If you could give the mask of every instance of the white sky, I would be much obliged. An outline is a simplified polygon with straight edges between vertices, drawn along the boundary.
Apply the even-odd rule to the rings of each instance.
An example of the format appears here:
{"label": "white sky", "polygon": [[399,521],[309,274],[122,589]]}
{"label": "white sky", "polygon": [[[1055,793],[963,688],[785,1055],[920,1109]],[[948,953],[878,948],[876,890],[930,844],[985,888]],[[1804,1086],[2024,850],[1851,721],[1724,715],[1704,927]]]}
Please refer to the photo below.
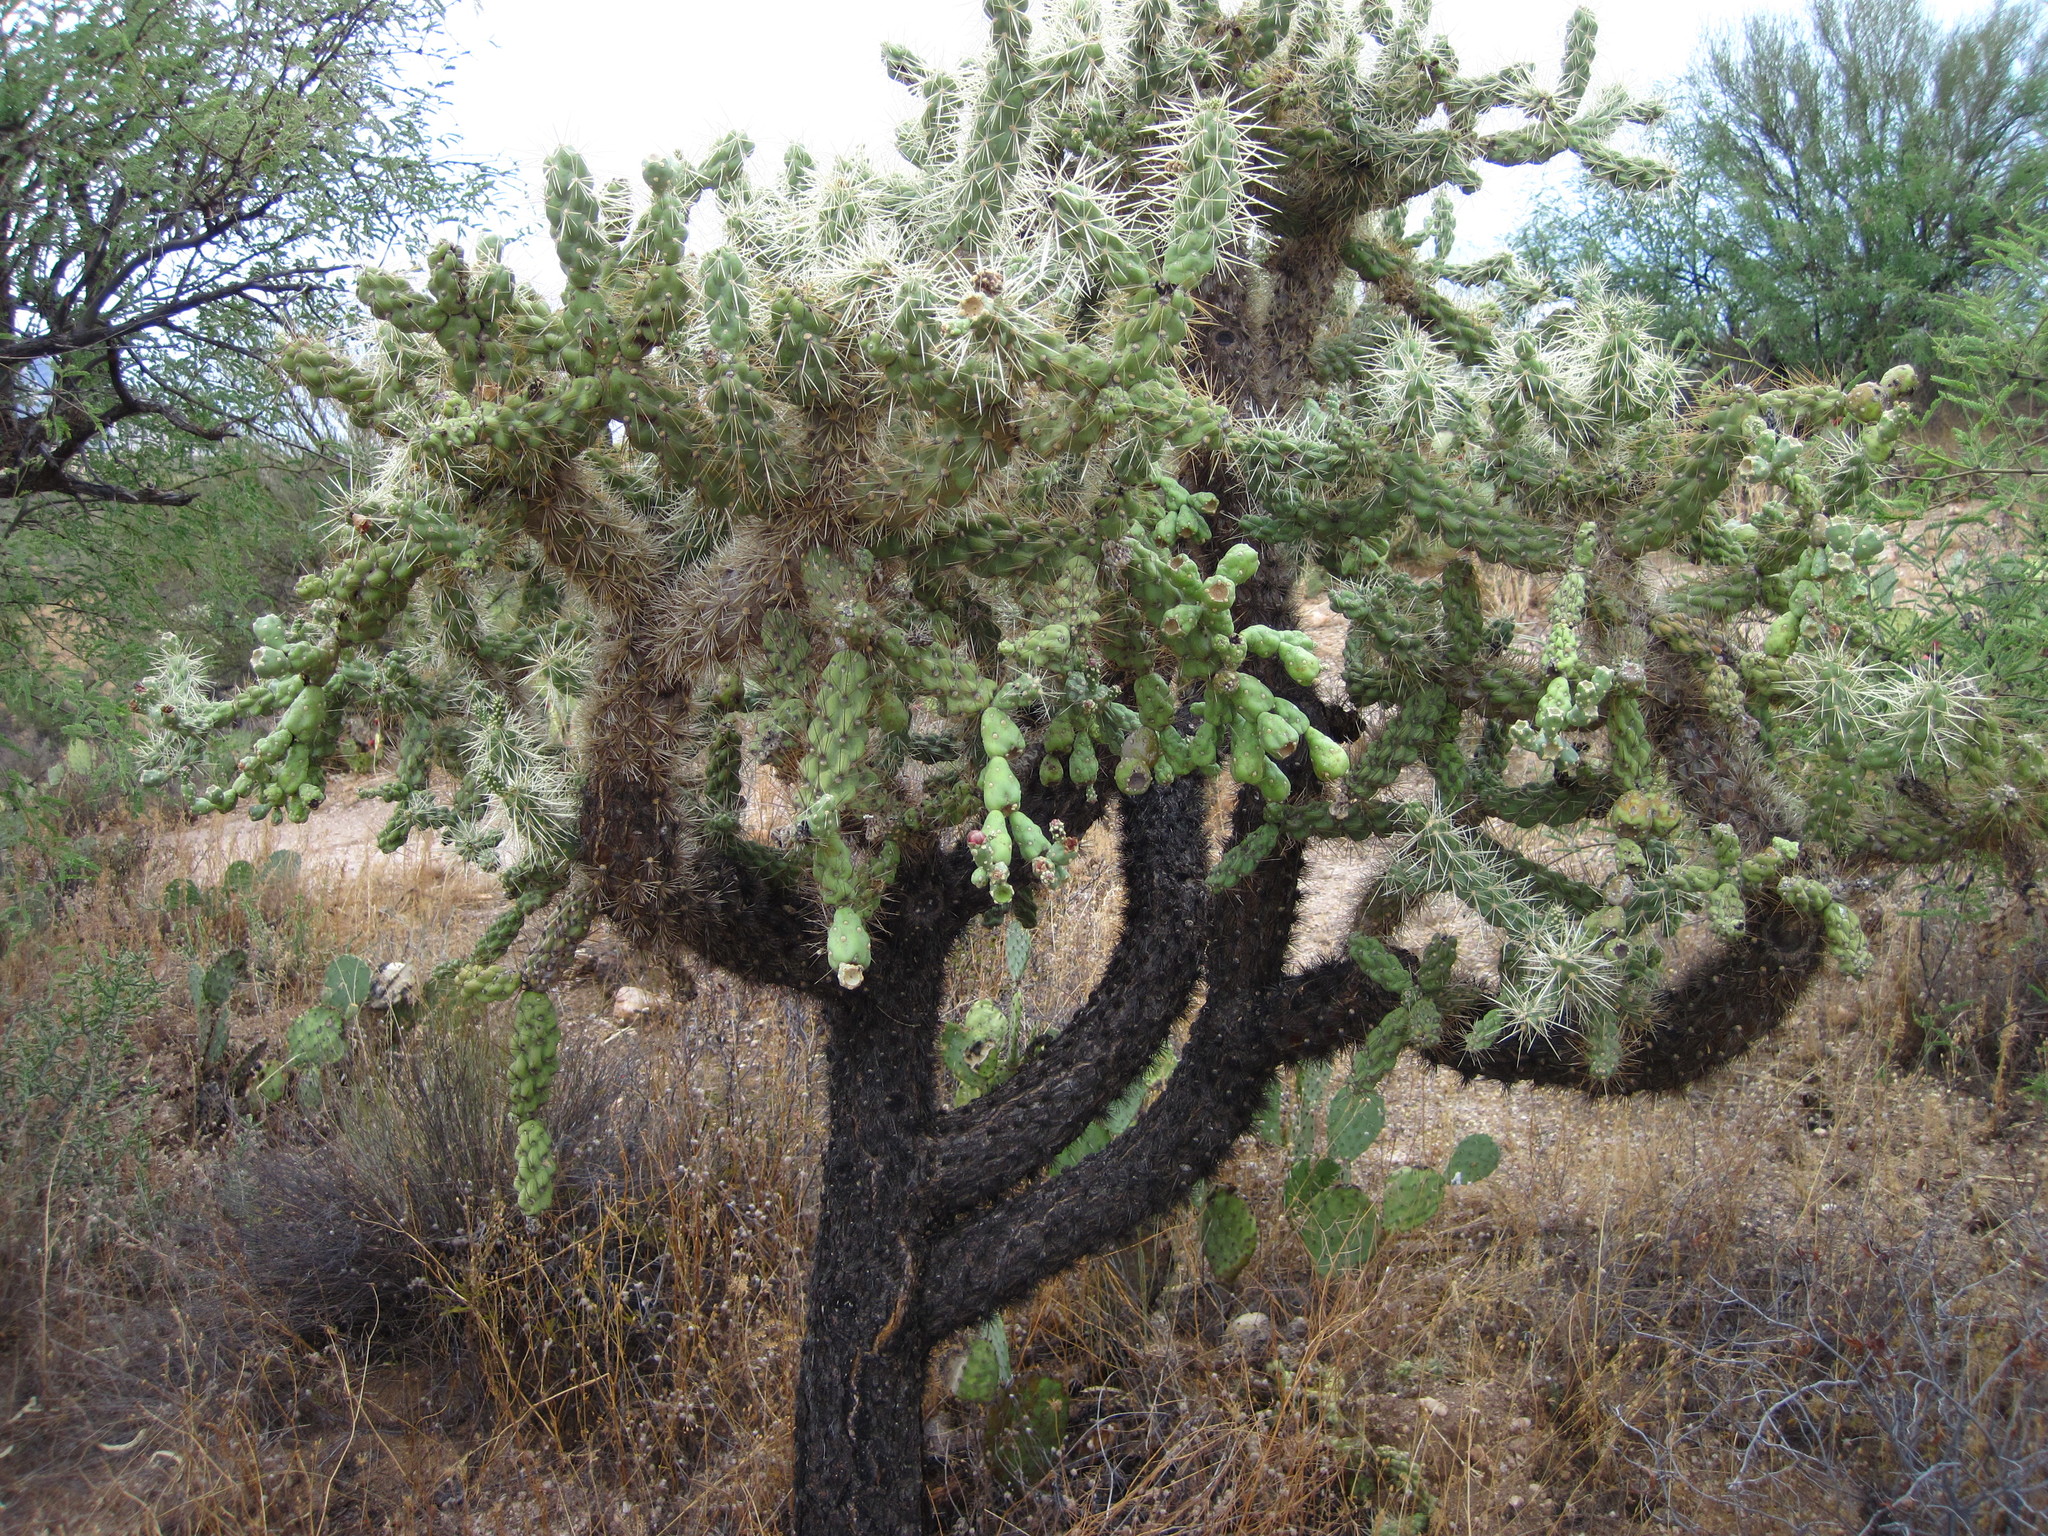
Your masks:
{"label": "white sky", "polygon": [[[773,174],[789,141],[803,141],[821,160],[861,145],[888,154],[895,124],[911,111],[911,96],[882,75],[878,51],[885,40],[907,44],[931,62],[953,61],[979,51],[986,28],[978,0],[471,0],[450,15],[450,40],[461,55],[454,67],[445,124],[463,153],[513,166],[529,193],[541,158],[560,143],[580,148],[599,177],[625,175],[638,187],[638,167],[650,152],[679,150],[693,160],[727,130],[741,129],[756,142],[756,174]],[[1602,27],[1594,85],[1617,79],[1648,92],[1681,75],[1704,29],[1730,25],[1754,10],[1804,8],[1792,0],[1595,0]],[[1519,59],[1535,61],[1541,78],[1554,78],[1566,23],[1578,0],[1438,0],[1432,28],[1449,36],[1466,71],[1481,71]],[[1482,192],[1460,202],[1460,255],[1473,256],[1498,245],[1519,223],[1529,198],[1542,183],[1575,174],[1568,160],[1548,168],[1492,169]],[[553,273],[550,256],[535,248],[518,264],[537,280]],[[1964,0],[1930,0],[1934,13],[1953,17],[1979,9]],[[1049,13],[1048,0],[1035,0],[1034,13]]]}

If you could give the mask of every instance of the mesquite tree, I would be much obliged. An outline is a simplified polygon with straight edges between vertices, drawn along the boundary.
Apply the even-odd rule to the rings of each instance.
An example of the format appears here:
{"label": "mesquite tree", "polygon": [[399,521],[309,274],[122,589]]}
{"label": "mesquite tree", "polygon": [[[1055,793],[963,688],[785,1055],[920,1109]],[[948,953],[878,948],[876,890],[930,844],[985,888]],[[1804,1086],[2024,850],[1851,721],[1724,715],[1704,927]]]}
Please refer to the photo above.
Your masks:
{"label": "mesquite tree", "polygon": [[[378,324],[361,345],[295,340],[286,365],[391,445],[296,618],[260,621],[252,687],[210,702],[191,658],[167,657],[154,698],[160,773],[227,720],[284,713],[201,808],[303,819],[352,708],[408,714],[385,848],[425,831],[501,871],[512,905],[443,988],[518,999],[514,1067],[521,1202],[544,1212],[554,1170],[542,1109],[558,1031],[542,990],[589,919],[814,999],[824,1027],[831,1119],[796,1412],[794,1526],[803,1532],[919,1529],[920,1399],[932,1348],[1173,1207],[1231,1152],[1281,1066],[1353,1047],[1368,1079],[1411,1044],[1477,1071],[1640,1086],[1684,1080],[1781,1016],[1830,950],[1853,967],[1868,953],[1804,836],[1842,856],[1998,847],[2018,835],[2041,764],[1963,678],[1882,658],[1881,532],[1858,521],[1902,420],[1889,401],[1905,382],[1700,395],[1594,273],[1555,287],[1502,261],[1454,267],[1449,198],[1411,235],[1402,209],[1491,165],[1576,153],[1596,174],[1645,185],[1662,173],[1607,144],[1650,105],[1588,88],[1594,25],[1580,13],[1555,86],[1522,67],[1470,78],[1425,15],[1272,0],[1231,15],[1202,0],[1077,5],[1036,36],[1020,0],[989,0],[990,50],[957,74],[889,49],[888,70],[923,101],[889,164],[791,155],[776,178],[750,180],[744,140],[646,164],[644,198],[560,153],[548,165],[548,209],[567,286],[558,305],[519,285],[490,245],[433,252],[423,288],[371,271],[360,289]],[[944,964],[977,919],[1029,925],[1092,822],[1109,817],[1121,866],[1122,926],[1099,986],[997,1086],[960,1108],[937,1091]],[[1310,841],[1393,839],[1344,956],[1291,974],[1285,965]],[[1447,897],[1499,933],[1498,958],[1395,945],[1403,920]],[[1295,621],[1304,570],[1351,623],[1339,690]],[[1086,1157],[1060,1159],[1173,1041],[1178,1060],[1127,1128]],[[1549,589],[1547,625],[1527,637],[1488,605],[1486,572],[1531,574]],[[1723,940],[1707,967],[1667,980],[1669,937],[1695,913]],[[690,209],[708,191],[724,208],[725,245],[688,250]],[[1767,749],[1808,763],[1801,800],[1766,770]],[[1233,793],[1228,849],[1211,858],[1208,806]],[[517,972],[496,963],[542,911],[552,911]],[[452,804],[428,791],[435,761],[461,775]]]}

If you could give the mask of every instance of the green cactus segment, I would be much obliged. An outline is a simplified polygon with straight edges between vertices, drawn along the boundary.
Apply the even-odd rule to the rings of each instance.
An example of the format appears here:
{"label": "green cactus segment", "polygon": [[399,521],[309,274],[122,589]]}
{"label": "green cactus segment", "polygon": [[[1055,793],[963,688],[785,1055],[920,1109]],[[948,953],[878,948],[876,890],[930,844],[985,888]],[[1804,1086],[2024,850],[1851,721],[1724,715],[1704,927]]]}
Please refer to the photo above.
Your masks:
{"label": "green cactus segment", "polygon": [[523,991],[514,1005],[508,1071],[508,1108],[515,1121],[529,1121],[544,1109],[559,1065],[561,1034],[558,1011],[546,992]]}
{"label": "green cactus segment", "polygon": [[1249,1204],[1233,1190],[1219,1188],[1211,1191],[1204,1201],[1198,1216],[1198,1235],[1204,1258],[1218,1282],[1226,1286],[1232,1285],[1256,1252],[1258,1238],[1257,1225]]}
{"label": "green cactus segment", "polygon": [[1498,1167],[1501,1157],[1500,1148],[1492,1137],[1480,1133],[1465,1136],[1454,1150],[1444,1169],[1444,1180],[1451,1185],[1463,1185],[1475,1183],[1486,1178]]}
{"label": "green cactus segment", "polygon": [[1405,1168],[1391,1176],[1382,1195],[1380,1210],[1381,1223],[1389,1232],[1413,1231],[1428,1222],[1441,1207],[1446,1185],[1445,1175],[1433,1169]]}
{"label": "green cactus segment", "polygon": [[952,1388],[952,1395],[961,1402],[986,1403],[994,1399],[1002,1385],[1001,1368],[994,1345],[986,1338],[975,1338],[958,1367]]}
{"label": "green cactus segment", "polygon": [[1283,1203],[1288,1207],[1305,1206],[1338,1181],[1343,1171],[1338,1162],[1331,1157],[1312,1158],[1304,1156],[1291,1164],[1283,1184]]}
{"label": "green cactus segment", "polygon": [[343,1015],[351,1014],[369,1000],[374,983],[374,977],[368,964],[355,955],[340,955],[330,961],[324,974],[323,1003]]}
{"label": "green cactus segment", "polygon": [[865,923],[853,907],[839,907],[833,911],[828,930],[827,959],[839,984],[849,990],[859,987],[864,980],[867,967],[872,964],[871,946]]}
{"label": "green cactus segment", "polygon": [[1385,1103],[1377,1091],[1356,1092],[1348,1086],[1339,1088],[1332,1096],[1325,1112],[1325,1129],[1329,1156],[1341,1162],[1348,1162],[1364,1154],[1379,1137],[1386,1123]]}
{"label": "green cactus segment", "polygon": [[1017,1377],[998,1393],[989,1406],[984,1432],[984,1443],[991,1467],[1008,1487],[1020,1490],[1033,1487],[1054,1468],[1065,1440],[1070,1406],[1064,1384],[1048,1375],[1034,1374]]}
{"label": "green cactus segment", "polygon": [[531,1218],[548,1211],[554,1203],[557,1168],[549,1133],[539,1119],[526,1119],[519,1124],[516,1145],[516,1196],[521,1212]]}
{"label": "green cactus segment", "polygon": [[1409,1044],[1413,1028],[1413,1014],[1409,1003],[1405,1002],[1390,1011],[1368,1033],[1354,1055],[1350,1085],[1353,1091],[1362,1095],[1370,1091],[1391,1072],[1398,1061],[1401,1050]]}
{"label": "green cactus segment", "polygon": [[1398,997],[1405,996],[1412,984],[1412,979],[1406,966],[1377,938],[1363,934],[1353,934],[1347,941],[1347,952],[1355,964],[1377,985]]}
{"label": "green cactus segment", "polygon": [[1827,950],[1846,975],[1856,976],[1867,974],[1873,960],[1859,920],[1852,911],[1836,899],[1826,886],[1817,881],[1801,877],[1786,877],[1778,882],[1777,891],[1780,898],[1805,916],[1821,921]]}
{"label": "green cactus segment", "polygon": [[1308,1205],[1300,1225],[1300,1234],[1316,1273],[1324,1278],[1358,1269],[1370,1260],[1378,1244],[1380,1220],[1372,1202],[1363,1191],[1349,1185],[1339,1185],[1320,1191]]}
{"label": "green cactus segment", "polygon": [[338,1063],[346,1055],[345,1017],[339,1010],[323,1005],[303,1012],[286,1031],[286,1065],[293,1070],[316,1069]]}

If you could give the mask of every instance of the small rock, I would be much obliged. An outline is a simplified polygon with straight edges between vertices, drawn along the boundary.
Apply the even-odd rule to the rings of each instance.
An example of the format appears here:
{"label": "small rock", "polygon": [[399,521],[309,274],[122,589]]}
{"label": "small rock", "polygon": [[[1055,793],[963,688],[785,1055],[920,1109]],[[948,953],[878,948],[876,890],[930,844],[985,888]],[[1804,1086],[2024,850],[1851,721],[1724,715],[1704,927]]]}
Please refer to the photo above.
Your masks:
{"label": "small rock", "polygon": [[414,970],[407,962],[393,961],[382,967],[374,979],[369,996],[364,1003],[367,1008],[380,1011],[410,1005],[417,1001],[417,978]]}
{"label": "small rock", "polygon": [[1417,1408],[1433,1417],[1442,1417],[1448,1415],[1451,1411],[1448,1405],[1441,1400],[1430,1396],[1425,1396],[1418,1400]]}
{"label": "small rock", "polygon": [[626,1021],[642,1021],[666,1009],[667,999],[638,987],[624,985],[615,992],[612,1004],[612,1014],[615,1019]]}
{"label": "small rock", "polygon": [[1508,1428],[1511,1433],[1518,1433],[1528,1431],[1532,1426],[1532,1420],[1524,1416],[1517,1416],[1509,1421]]}
{"label": "small rock", "polygon": [[1250,1311],[1235,1318],[1225,1328],[1221,1346],[1226,1354],[1257,1363],[1272,1357],[1275,1341],[1275,1329],[1269,1315]]}
{"label": "small rock", "polygon": [[1296,1317],[1288,1322],[1285,1326],[1285,1335],[1290,1341],[1300,1342],[1306,1338],[1308,1331],[1308,1323],[1305,1317]]}

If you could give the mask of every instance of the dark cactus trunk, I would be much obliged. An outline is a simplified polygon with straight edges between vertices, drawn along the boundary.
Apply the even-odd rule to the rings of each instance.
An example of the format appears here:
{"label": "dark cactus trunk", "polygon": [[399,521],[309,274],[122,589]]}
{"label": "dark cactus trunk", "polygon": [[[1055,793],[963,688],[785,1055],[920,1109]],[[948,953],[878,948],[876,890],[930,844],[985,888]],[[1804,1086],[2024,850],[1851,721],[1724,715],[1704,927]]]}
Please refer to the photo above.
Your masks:
{"label": "dark cactus trunk", "polygon": [[927,1240],[917,1221],[919,1165],[933,1127],[938,990],[943,968],[914,944],[881,955],[862,989],[827,1004],[827,1056],[830,1127],[795,1409],[793,1532],[802,1536],[915,1536],[924,1529],[921,1402],[929,1344],[919,1317],[919,1290]]}

